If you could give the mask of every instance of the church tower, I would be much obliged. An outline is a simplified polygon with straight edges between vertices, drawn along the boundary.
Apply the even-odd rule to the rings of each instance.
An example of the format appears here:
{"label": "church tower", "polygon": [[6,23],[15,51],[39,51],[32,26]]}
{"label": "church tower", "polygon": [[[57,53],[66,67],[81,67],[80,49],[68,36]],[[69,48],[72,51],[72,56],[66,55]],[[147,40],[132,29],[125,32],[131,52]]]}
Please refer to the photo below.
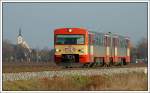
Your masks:
{"label": "church tower", "polygon": [[19,33],[17,37],[17,44],[19,44],[23,43],[23,38],[21,34],[21,28],[19,28]]}

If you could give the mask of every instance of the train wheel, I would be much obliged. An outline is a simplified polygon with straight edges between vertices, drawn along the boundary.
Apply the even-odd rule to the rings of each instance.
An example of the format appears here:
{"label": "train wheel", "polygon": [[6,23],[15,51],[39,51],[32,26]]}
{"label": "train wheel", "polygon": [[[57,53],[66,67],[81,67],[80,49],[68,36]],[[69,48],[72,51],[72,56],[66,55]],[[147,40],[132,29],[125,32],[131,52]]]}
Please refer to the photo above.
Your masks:
{"label": "train wheel", "polygon": [[87,64],[83,64],[83,68],[87,68],[91,66],[90,65],[88,62]]}
{"label": "train wheel", "polygon": [[121,62],[115,62],[114,61],[113,66],[121,66],[122,65]]}
{"label": "train wheel", "polygon": [[90,64],[90,67],[95,67],[95,62],[94,62]]}
{"label": "train wheel", "polygon": [[127,65],[126,59],[124,58],[122,59],[123,65]]}
{"label": "train wheel", "polygon": [[101,67],[104,66],[104,59],[96,58],[95,59],[95,64],[98,64],[96,65]]}
{"label": "train wheel", "polygon": [[127,62],[126,61],[126,65],[129,65],[131,63]]}
{"label": "train wheel", "polygon": [[119,64],[119,66],[123,66],[123,62],[121,61]]}
{"label": "train wheel", "polygon": [[65,68],[70,68],[67,66],[65,66]]}
{"label": "train wheel", "polygon": [[88,68],[92,67],[93,64],[92,63],[88,63]]}
{"label": "train wheel", "polygon": [[105,63],[105,67],[110,67],[110,61],[109,63]]}
{"label": "train wheel", "polygon": [[97,67],[98,65],[98,63],[94,62],[93,61],[92,67]]}
{"label": "train wheel", "polygon": [[82,68],[85,68],[86,66],[86,64],[83,64]]}
{"label": "train wheel", "polygon": [[114,65],[113,64],[113,58],[110,58],[110,66]]}

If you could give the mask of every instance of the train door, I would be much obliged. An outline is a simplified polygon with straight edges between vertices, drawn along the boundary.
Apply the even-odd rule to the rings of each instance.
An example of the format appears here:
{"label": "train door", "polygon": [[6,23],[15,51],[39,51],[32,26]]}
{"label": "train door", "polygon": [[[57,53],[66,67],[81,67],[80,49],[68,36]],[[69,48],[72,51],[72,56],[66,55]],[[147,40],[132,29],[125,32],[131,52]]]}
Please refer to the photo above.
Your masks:
{"label": "train door", "polygon": [[93,34],[90,33],[88,36],[88,52],[90,61],[93,62]]}
{"label": "train door", "polygon": [[114,36],[113,38],[113,42],[112,46],[113,50],[113,56],[112,54],[113,58],[113,62],[115,65],[118,61],[118,46],[119,40],[117,36]]}
{"label": "train door", "polygon": [[104,61],[105,59],[105,64],[108,65],[109,65],[110,61],[110,55],[111,57],[110,53],[111,53],[110,49],[111,51],[110,46],[110,36],[107,34],[104,35],[104,36],[105,50],[105,57]]}
{"label": "train door", "polygon": [[130,61],[130,42],[128,38],[127,37],[125,43],[126,41],[126,62],[129,63]]}

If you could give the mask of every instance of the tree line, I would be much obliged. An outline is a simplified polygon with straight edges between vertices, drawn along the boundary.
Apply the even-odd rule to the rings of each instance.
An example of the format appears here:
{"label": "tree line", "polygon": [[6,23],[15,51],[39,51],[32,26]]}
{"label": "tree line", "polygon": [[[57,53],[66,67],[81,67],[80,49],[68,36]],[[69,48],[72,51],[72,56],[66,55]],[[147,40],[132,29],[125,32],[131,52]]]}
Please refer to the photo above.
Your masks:
{"label": "tree line", "polygon": [[[2,48],[2,61],[5,62],[10,62],[25,61],[40,62],[48,62],[53,61],[54,49],[48,50],[48,48],[38,49],[32,49],[32,52],[30,53],[29,54],[28,50],[20,46],[13,44],[8,40],[3,40],[2,45],[3,43]],[[148,55],[148,42],[147,38],[142,38],[138,43],[136,46],[131,46],[131,59],[132,61],[136,59],[146,59],[147,61]]]}
{"label": "tree line", "polygon": [[148,39],[147,38],[143,38],[139,40],[136,46],[132,46],[131,49],[131,60],[139,59],[143,59],[143,61],[147,63],[148,61]]}
{"label": "tree line", "polygon": [[28,50],[28,49],[21,47],[23,46],[13,44],[8,40],[3,40],[2,45],[3,43],[2,48],[2,61],[5,62],[25,62],[23,61],[28,62],[46,62],[53,61],[53,59],[54,49],[48,50],[48,48],[44,48],[40,50],[41,49],[32,49],[32,50],[31,54]]}

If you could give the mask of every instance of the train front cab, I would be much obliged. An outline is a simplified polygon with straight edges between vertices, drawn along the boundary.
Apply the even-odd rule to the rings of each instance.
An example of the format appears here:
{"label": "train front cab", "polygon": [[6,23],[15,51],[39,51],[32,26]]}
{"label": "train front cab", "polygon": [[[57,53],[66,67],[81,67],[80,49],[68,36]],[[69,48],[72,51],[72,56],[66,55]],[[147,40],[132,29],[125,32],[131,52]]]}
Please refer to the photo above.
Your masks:
{"label": "train front cab", "polygon": [[55,53],[54,58],[56,63],[59,64],[71,64],[76,63],[76,64],[78,63],[85,64],[90,62],[90,57],[88,53],[88,31],[86,29],[78,28],[59,28],[61,29],[56,29],[54,32],[54,41]]}

